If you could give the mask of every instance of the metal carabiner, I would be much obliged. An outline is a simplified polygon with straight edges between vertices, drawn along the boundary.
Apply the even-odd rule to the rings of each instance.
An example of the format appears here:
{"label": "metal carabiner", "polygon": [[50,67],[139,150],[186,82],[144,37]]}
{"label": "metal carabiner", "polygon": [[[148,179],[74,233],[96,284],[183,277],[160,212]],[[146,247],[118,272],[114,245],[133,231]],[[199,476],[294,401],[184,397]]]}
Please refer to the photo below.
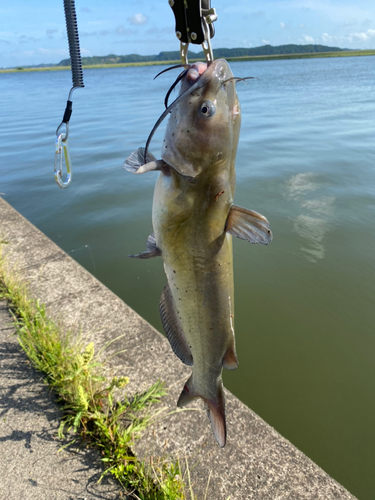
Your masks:
{"label": "metal carabiner", "polygon": [[[55,155],[54,174],[55,180],[59,187],[63,189],[67,188],[70,184],[72,179],[72,175],[71,164],[68,146],[67,139],[65,134],[62,133],[56,136],[55,147]],[[64,155],[67,173],[65,182],[62,179],[63,174],[62,169],[63,160],[62,157]]]}
{"label": "metal carabiner", "polygon": [[207,65],[211,64],[213,60],[213,54],[210,41],[214,36],[215,32],[213,24],[217,19],[216,10],[210,6],[211,0],[168,0],[169,4],[173,11],[176,23],[175,28],[176,37],[180,40],[180,55],[183,64],[188,64],[188,48],[190,43],[203,45],[202,46],[206,59]]}

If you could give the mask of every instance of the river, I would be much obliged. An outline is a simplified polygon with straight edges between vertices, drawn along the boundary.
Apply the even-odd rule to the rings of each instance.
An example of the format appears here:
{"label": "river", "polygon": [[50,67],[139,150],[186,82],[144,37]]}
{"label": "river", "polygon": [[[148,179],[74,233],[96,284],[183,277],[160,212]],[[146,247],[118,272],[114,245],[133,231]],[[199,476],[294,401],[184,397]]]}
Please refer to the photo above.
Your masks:
{"label": "river", "polygon": [[[361,500],[374,499],[375,490],[375,329],[375,97],[374,56],[232,63],[234,76],[257,78],[236,84],[242,108],[242,126],[237,158],[237,189],[234,203],[263,213],[270,221],[275,240],[267,247],[234,240],[236,335],[240,366],[236,371],[224,373],[225,386]],[[84,70],[85,88],[74,91],[69,143],[74,174],[72,184],[66,191],[58,188],[53,179],[55,130],[62,117],[72,80],[68,71],[0,74],[0,190],[1,196],[159,330],[158,302],[165,280],[161,259],[142,261],[127,259],[126,255],[143,251],[151,227],[151,211],[155,172],[135,177],[121,168],[128,153],[142,145],[163,109],[163,98],[175,76],[170,72],[152,80],[163,67],[133,67]],[[159,157],[163,132],[163,126],[151,144],[151,151]]]}

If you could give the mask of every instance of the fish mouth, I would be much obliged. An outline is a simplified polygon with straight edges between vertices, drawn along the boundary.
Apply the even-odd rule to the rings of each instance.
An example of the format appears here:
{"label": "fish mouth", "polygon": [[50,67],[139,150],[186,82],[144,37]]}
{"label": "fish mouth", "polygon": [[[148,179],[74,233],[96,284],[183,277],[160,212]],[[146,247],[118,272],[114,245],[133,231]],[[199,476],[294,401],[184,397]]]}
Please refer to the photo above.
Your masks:
{"label": "fish mouth", "polygon": [[[208,67],[205,63],[198,62],[188,66],[179,76],[167,94],[165,101],[166,105],[168,104],[168,98],[170,93],[179,81],[182,81],[182,83],[179,95],[171,104],[167,106],[165,110],[156,122],[147,139],[144,151],[144,159],[146,159],[149,146],[154,135],[159,126],[167,116],[171,113],[175,106],[187,96],[196,90],[205,88],[213,79],[216,79],[219,87],[221,86],[228,74],[232,75],[231,71],[227,62],[223,59],[214,60]],[[196,175],[190,175],[190,173],[185,173],[185,175],[196,177]]]}
{"label": "fish mouth", "polygon": [[196,62],[191,65],[186,75],[186,79],[189,83],[193,84],[207,69],[207,63],[200,62]]}
{"label": "fish mouth", "polygon": [[[146,158],[150,143],[154,134],[159,126],[166,117],[181,100],[187,95],[191,92],[199,88],[203,87],[208,83],[209,79],[203,77],[207,72],[211,70],[212,67],[216,67],[215,62],[222,61],[228,66],[225,60],[220,60],[214,61],[208,68],[206,68],[200,75],[201,67],[197,67],[196,63],[186,70],[180,75],[184,76],[191,70],[194,72],[198,72],[198,77],[196,78],[192,77],[191,79],[196,81],[193,84],[189,83],[187,90],[182,87],[179,95],[166,109],[159,118],[152,129],[148,138],[146,144],[144,152],[144,158]],[[172,85],[172,89],[174,88]]]}
{"label": "fish mouth", "polygon": [[188,70],[185,77],[182,82],[181,90],[180,91],[180,95],[185,92],[188,88],[193,86],[199,81],[203,83],[202,86],[207,85],[211,80],[216,80],[220,86],[225,80],[228,75],[232,76],[232,73],[227,62],[223,59],[217,59],[212,62],[208,67],[206,63],[199,62],[192,64]]}

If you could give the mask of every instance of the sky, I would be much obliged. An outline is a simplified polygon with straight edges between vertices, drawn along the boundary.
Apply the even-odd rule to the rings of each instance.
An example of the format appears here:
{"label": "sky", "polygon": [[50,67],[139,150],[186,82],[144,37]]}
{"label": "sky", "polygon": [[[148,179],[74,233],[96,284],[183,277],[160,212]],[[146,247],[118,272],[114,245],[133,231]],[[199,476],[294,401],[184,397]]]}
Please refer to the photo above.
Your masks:
{"label": "sky", "polygon": [[[254,47],[267,44],[275,45],[290,44],[320,44],[354,49],[375,49],[375,0],[210,0],[219,17],[215,24],[216,34],[211,43],[214,48]],[[75,0],[81,51],[82,56],[105,55],[111,54],[124,55],[134,53],[145,55],[157,54],[162,51],[179,50],[179,43],[174,33],[174,16],[167,0]],[[63,5],[63,0],[0,0],[0,67],[8,67],[56,63],[69,56]],[[200,51],[201,47],[192,45],[193,50]]]}

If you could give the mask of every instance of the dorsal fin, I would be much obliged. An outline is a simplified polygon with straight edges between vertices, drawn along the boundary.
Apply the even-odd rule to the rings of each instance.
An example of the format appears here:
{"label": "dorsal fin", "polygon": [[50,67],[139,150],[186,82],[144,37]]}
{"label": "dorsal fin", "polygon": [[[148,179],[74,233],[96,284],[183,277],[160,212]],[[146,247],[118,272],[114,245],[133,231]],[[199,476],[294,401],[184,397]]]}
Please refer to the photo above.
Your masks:
{"label": "dorsal fin", "polygon": [[191,366],[193,363],[193,359],[189,345],[184,335],[170,289],[168,284],[164,287],[159,304],[159,311],[163,327],[167,337],[174,352],[184,364]]}

